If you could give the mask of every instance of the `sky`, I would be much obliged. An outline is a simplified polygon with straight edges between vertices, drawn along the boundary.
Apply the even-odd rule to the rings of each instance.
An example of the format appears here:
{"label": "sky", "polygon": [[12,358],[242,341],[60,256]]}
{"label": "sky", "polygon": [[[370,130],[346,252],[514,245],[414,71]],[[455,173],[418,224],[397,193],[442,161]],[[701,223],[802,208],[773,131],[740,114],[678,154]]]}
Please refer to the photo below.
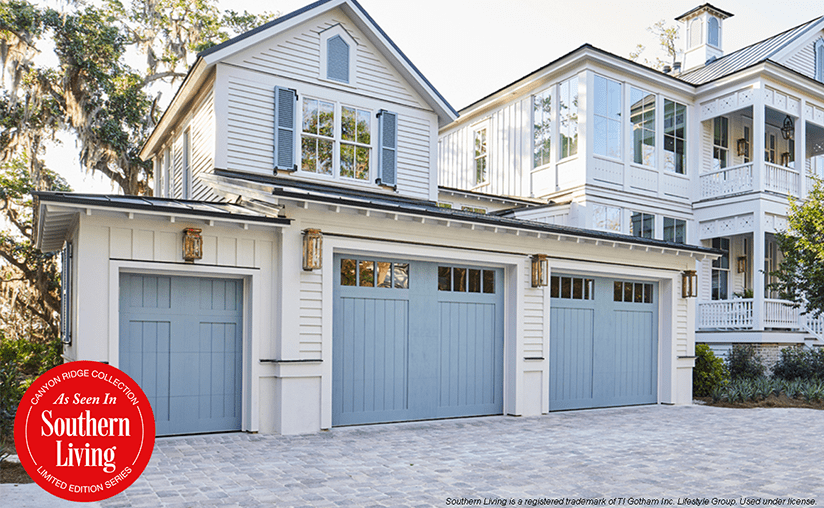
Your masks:
{"label": "sky", "polygon": [[[640,60],[664,57],[658,51],[656,38],[646,30],[661,18],[669,24],[676,24],[674,18],[702,4],[706,0],[624,1],[575,0],[569,1],[547,0],[417,0],[406,2],[395,0],[358,0],[363,7],[454,108],[458,110],[586,43],[626,58],[639,42],[647,47]],[[728,53],[824,15],[824,4],[819,0],[713,0],[712,5],[734,15],[723,23],[723,50]],[[104,181],[95,181],[80,170],[73,141],[67,139],[62,146],[50,150],[47,157],[48,164],[63,174],[76,191],[110,193],[112,188]],[[285,14],[304,6],[312,0],[221,0],[221,7],[252,12],[275,11]],[[171,90],[163,95],[169,99],[173,94]]]}

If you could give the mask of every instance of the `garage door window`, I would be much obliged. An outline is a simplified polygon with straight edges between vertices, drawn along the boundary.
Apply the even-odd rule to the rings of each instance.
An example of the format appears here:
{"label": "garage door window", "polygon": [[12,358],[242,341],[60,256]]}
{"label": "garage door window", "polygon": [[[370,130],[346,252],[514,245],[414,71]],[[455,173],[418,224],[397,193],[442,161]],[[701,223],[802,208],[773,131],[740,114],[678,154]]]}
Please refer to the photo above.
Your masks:
{"label": "garage door window", "polygon": [[461,267],[438,266],[438,291],[444,291],[459,292],[482,293],[495,294],[495,272],[492,270],[485,270]]}
{"label": "garage door window", "polygon": [[614,302],[637,303],[652,303],[652,284],[646,283],[628,282],[614,281]]}
{"label": "garage door window", "polygon": [[550,287],[550,297],[555,298],[582,300],[594,300],[594,279],[570,277],[552,276]]}
{"label": "garage door window", "polygon": [[351,286],[405,289],[409,289],[409,263],[398,263],[369,260],[347,259],[341,259],[341,274],[340,285],[345,286]]}

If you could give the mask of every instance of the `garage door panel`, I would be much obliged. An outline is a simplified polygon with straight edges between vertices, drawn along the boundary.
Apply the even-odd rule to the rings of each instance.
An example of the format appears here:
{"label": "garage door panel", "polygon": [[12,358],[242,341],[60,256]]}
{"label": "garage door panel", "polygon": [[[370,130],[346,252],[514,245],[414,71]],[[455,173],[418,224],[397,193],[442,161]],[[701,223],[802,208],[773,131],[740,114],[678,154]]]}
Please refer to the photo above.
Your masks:
{"label": "garage door panel", "polygon": [[651,311],[614,311],[616,327],[615,344],[621,356],[621,361],[616,363],[615,384],[616,398],[634,403],[653,402],[657,400],[655,377],[657,373],[657,350],[655,340],[655,314]]}
{"label": "garage door panel", "polygon": [[567,409],[581,406],[592,399],[593,381],[592,375],[593,355],[593,336],[595,313],[593,309],[579,308],[566,308],[553,306],[550,313],[551,325],[550,348],[551,353],[550,374],[552,380],[550,397],[551,401],[551,409]]}

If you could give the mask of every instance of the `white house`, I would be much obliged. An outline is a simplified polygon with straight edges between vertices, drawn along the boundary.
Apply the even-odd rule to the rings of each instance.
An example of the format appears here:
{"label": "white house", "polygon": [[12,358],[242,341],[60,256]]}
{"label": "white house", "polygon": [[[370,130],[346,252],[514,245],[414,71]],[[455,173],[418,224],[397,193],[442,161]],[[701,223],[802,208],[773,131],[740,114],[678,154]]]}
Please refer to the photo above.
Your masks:
{"label": "white house", "polygon": [[[594,92],[607,76],[619,86],[619,104],[629,107],[629,80],[652,91],[659,112],[670,100],[687,107],[691,121],[699,101],[692,83],[644,68],[586,46],[527,78],[518,101],[491,95],[459,116],[355,0],[321,0],[200,54],[173,101],[142,149],[141,156],[154,162],[158,198],[37,193],[37,245],[65,253],[64,357],[109,362],[137,380],[153,404],[159,435],[235,430],[283,434],[315,431],[341,425],[494,414],[537,415],[560,409],[663,403],[690,404],[697,301],[682,286],[696,266],[718,258],[721,251],[698,244],[691,193],[696,184],[700,123],[691,124],[685,175],[630,163],[628,126],[619,121],[616,156],[597,156]],[[552,107],[545,164],[533,172],[532,95],[546,91],[556,103],[578,93],[577,129]],[[595,226],[595,202],[608,211],[617,206],[628,228],[632,208],[624,195],[635,187],[633,200],[655,215],[655,235],[635,236]],[[688,222],[691,242],[680,242],[680,223],[663,222],[665,216]],[[476,186],[470,168],[482,168],[489,184]],[[468,150],[479,129],[487,129],[477,154]],[[653,140],[644,157],[666,158]],[[677,233],[664,239],[661,232],[668,227]],[[664,135],[659,114],[655,134]],[[559,144],[559,121],[567,137]]]}
{"label": "white house", "polygon": [[776,270],[781,258],[773,235],[786,229],[788,196],[804,199],[814,177],[824,177],[824,18],[819,18],[727,55],[722,51],[724,25],[732,15],[707,3],[678,17],[684,44],[676,66],[659,72],[586,44],[460,111],[459,118],[439,131],[439,178],[442,201],[451,202],[461,189],[469,194],[550,200],[555,204],[514,207],[503,216],[720,249],[725,254],[719,259],[700,262],[697,312],[688,325],[696,330],[696,341],[710,344],[717,351],[725,351],[734,343],[754,343],[770,361],[786,345],[824,345],[824,320],[809,320],[768,290],[769,272]]}

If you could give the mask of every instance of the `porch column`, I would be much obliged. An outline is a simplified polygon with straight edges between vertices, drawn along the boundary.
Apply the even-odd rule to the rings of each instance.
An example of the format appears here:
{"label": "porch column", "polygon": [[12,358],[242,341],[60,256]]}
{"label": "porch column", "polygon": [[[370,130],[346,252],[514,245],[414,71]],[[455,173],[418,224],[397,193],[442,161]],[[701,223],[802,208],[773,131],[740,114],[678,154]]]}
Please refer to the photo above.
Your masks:
{"label": "porch column", "polygon": [[794,157],[796,170],[799,174],[799,185],[798,187],[800,199],[806,199],[806,195],[807,191],[806,186],[807,177],[806,156],[806,120],[805,116],[806,102],[803,98],[800,101],[800,108],[799,116],[796,122],[794,135],[795,143],[795,152]]}
{"label": "porch column", "polygon": [[[765,133],[766,129],[765,120],[764,90],[761,88],[754,93],[753,106],[753,152],[752,156],[753,166],[753,190],[757,192],[763,191],[764,172],[765,168],[764,160],[765,140]],[[763,258],[763,247],[761,253]],[[755,218],[760,220],[760,216]],[[753,266],[763,266],[763,264]],[[761,242],[764,242],[762,237]]]}
{"label": "porch column", "polygon": [[765,280],[763,271],[765,258],[765,234],[763,230],[763,214],[759,206],[755,211],[755,226],[753,234],[753,261],[753,330],[763,330],[763,316],[765,287],[764,280]]}

